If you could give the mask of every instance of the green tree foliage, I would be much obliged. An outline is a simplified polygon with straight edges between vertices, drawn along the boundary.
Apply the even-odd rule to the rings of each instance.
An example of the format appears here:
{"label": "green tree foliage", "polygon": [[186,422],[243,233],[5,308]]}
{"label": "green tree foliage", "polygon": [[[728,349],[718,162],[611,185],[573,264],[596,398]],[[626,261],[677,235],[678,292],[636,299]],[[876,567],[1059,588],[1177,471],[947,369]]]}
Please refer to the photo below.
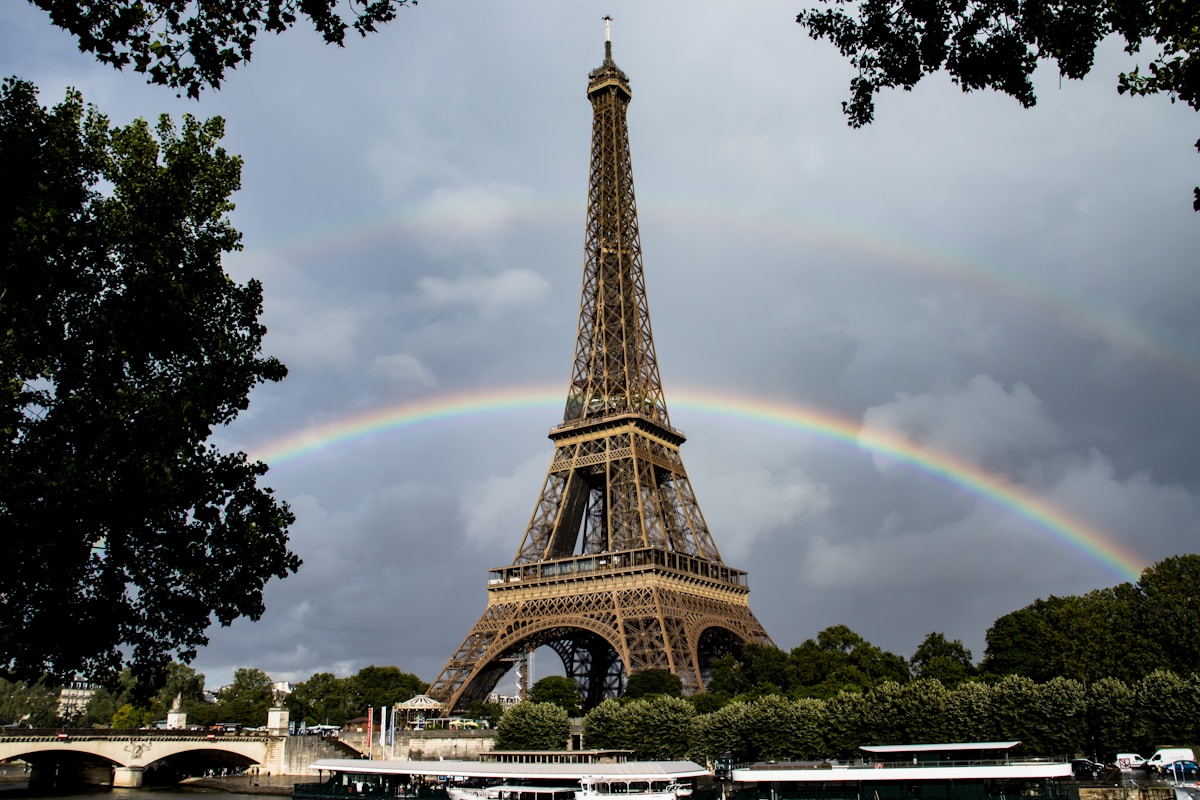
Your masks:
{"label": "green tree foliage", "polygon": [[973,676],[975,672],[971,651],[964,646],[960,640],[948,641],[941,632],[930,632],[918,647],[908,662],[913,679],[935,679],[945,686],[953,687]]}
{"label": "green tree foliage", "polygon": [[198,704],[209,705],[205,699],[204,676],[188,665],[173,662],[167,666],[165,683],[155,696],[156,705],[169,712],[178,703],[180,712],[189,713]]}
{"label": "green tree foliage", "polygon": [[624,742],[623,747],[634,751],[634,758],[641,760],[676,760],[684,758],[689,748],[696,714],[692,705],[681,698],[659,694],[629,701],[621,707],[621,724]]}
{"label": "green tree foliage", "polygon": [[[224,130],[220,118],[202,122],[185,115],[181,129],[164,116],[153,130],[143,120],[115,129],[75,91],[53,109],[42,108],[32,84],[8,78],[0,91],[0,300],[0,526],[6,533],[6,556],[0,567],[0,671],[12,678],[111,680],[127,662],[140,674],[159,676],[140,685],[153,689],[173,654],[187,662],[207,640],[205,632],[214,619],[221,625],[262,616],[265,581],[295,572],[301,561],[286,548],[291,512],[256,482],[268,467],[206,444],[215,426],[227,425],[246,407],[252,386],[285,377],[283,364],[261,355],[261,286],[234,283],[221,268],[221,255],[239,248],[240,234],[228,223],[229,195],[240,186],[241,161],[218,146]],[[54,631],[53,636],[30,636],[29,631]]]}
{"label": "green tree foliage", "polygon": [[625,747],[623,735],[622,718],[623,704],[615,698],[605,700],[588,712],[583,719],[583,745],[589,749],[621,749]]}
{"label": "green tree foliage", "polygon": [[759,760],[756,753],[751,752],[751,744],[748,737],[750,720],[748,703],[735,701],[711,713],[699,716],[693,727],[693,739],[690,750],[693,759],[701,763],[712,760],[721,754],[730,753],[735,762],[747,762]]}
{"label": "green tree foliage", "polygon": [[486,722],[490,728],[494,729],[497,725],[504,712],[503,706],[497,703],[476,700],[471,703],[468,709],[468,714],[470,718],[477,720]]}
{"label": "green tree foliage", "polygon": [[1169,743],[1194,743],[1200,741],[1200,716],[1196,711],[1200,706],[1200,676],[1193,672],[1185,678],[1165,669],[1150,674],[1133,686],[1134,704],[1139,713],[1134,726],[1134,734],[1142,749],[1148,751]]}
{"label": "green tree foliage", "polygon": [[747,642],[739,656],[727,655],[713,660],[711,678],[708,684],[709,691],[733,697],[745,697],[784,692],[795,683],[788,655],[776,647]]}
{"label": "green tree foliage", "polygon": [[789,657],[795,676],[796,691],[803,695],[828,699],[843,691],[864,691],[887,681],[902,683],[909,681],[908,664],[902,657],[872,645],[845,625],[837,625],[821,630],[815,639],[807,640],[792,650]]}
{"label": "green tree foliage", "polygon": [[113,718],[119,706],[113,693],[104,687],[97,687],[88,701],[83,714],[75,724],[79,727],[107,727],[111,726]]}
{"label": "green tree foliage", "polygon": [[757,760],[796,760],[817,758],[824,750],[824,739],[821,732],[825,702],[808,698],[796,702],[779,695],[768,695],[756,698],[747,704],[746,715],[741,728],[744,739],[742,746]]}
{"label": "green tree foliage", "polygon": [[1132,684],[1155,670],[1163,668],[1188,675],[1200,665],[1200,580],[1200,554],[1171,557],[1145,569],[1138,584],[1126,583],[1081,595],[1038,599],[1026,607],[998,618],[986,632],[987,647],[980,671],[993,675],[1015,674],[1043,682],[1062,676],[1089,683],[1111,676]]}
{"label": "green tree foliage", "polygon": [[1107,761],[1113,759],[1118,752],[1139,751],[1133,724],[1139,715],[1133,690],[1120,680],[1113,678],[1103,678],[1087,687],[1087,726],[1089,734],[1088,752]]}
{"label": "green tree foliage", "polygon": [[351,705],[349,679],[339,679],[331,673],[316,673],[307,680],[296,685],[285,699],[285,705],[289,711],[290,718],[308,725],[321,724],[343,725],[346,721],[359,715],[357,708]]}
{"label": "green tree foliage", "polygon": [[716,711],[728,704],[730,699],[727,695],[720,693],[701,692],[689,696],[686,698],[694,707],[698,714],[708,714]]}
{"label": "green tree foliage", "polygon": [[996,741],[1002,738],[992,725],[993,715],[993,693],[990,685],[977,682],[966,682],[958,685],[948,696],[942,711],[946,728],[946,740],[951,741],[978,742],[983,741]]}
{"label": "green tree foliage", "polygon": [[[1025,108],[1036,104],[1031,75],[1041,61],[1054,61],[1061,76],[1080,80],[1091,71],[1098,42],[1112,34],[1123,38],[1128,53],[1134,54],[1153,42],[1146,72],[1138,65],[1117,77],[1117,91],[1139,95],[1163,93],[1200,111],[1200,9],[1188,2],[1156,3],[1145,0],[1118,0],[1103,4],[1063,4],[1038,0],[1017,4],[996,0],[932,0],[918,4],[901,0],[820,0],[831,7],[803,10],[796,19],[814,39],[828,38],[851,63],[857,74],[850,80],[850,98],[842,107],[853,128],[873,121],[875,96],[882,88],[913,88],[924,76],[944,69],[964,91],[989,88],[1011,95]],[[1200,186],[1195,191],[1194,208],[1200,212]]]}
{"label": "green tree foliage", "polygon": [[680,677],[664,669],[648,669],[630,675],[621,696],[632,699],[655,695],[665,695],[671,697],[682,697],[682,681]]}
{"label": "green tree foliage", "polygon": [[591,710],[583,719],[584,745],[592,749],[626,749],[634,751],[635,758],[646,760],[668,760],[684,758],[694,746],[697,713],[691,703],[682,698],[656,693],[633,699],[626,698],[606,700]]}
{"label": "green tree foliage", "polygon": [[112,717],[112,727],[116,729],[133,729],[145,727],[154,719],[154,712],[150,709],[127,703],[119,707]]}
{"label": "green tree foliage", "polygon": [[547,703],[556,705],[562,708],[570,715],[577,715],[581,699],[579,688],[573,680],[564,676],[548,676],[535,682],[531,688],[529,700],[535,703]]}
{"label": "green tree foliage", "polygon": [[1163,650],[1163,666],[1182,674],[1200,668],[1200,555],[1190,554],[1165,559],[1144,570],[1139,581],[1145,622],[1148,632],[1155,637]]}
{"label": "green tree foliage", "polygon": [[712,712],[667,723],[662,704],[683,701],[659,696],[632,701],[608,699],[584,718],[584,742],[588,748],[627,748],[646,758],[678,757],[674,741],[687,736],[685,755],[703,763],[728,752],[737,761],[859,757],[862,743],[910,743],[1021,740],[1026,755],[1060,756],[1087,753],[1109,761],[1119,752],[1147,752],[1162,743],[1200,741],[1200,726],[1194,710],[1200,706],[1200,674],[1185,678],[1160,670],[1131,687],[1116,679],[1104,679],[1087,687],[1077,681],[1059,676],[1041,684],[1023,676],[1006,675],[990,683],[969,680],[949,689],[934,679],[920,679],[903,684],[888,680],[864,692],[841,692],[828,700],[770,695],[736,700]]}
{"label": "green tree foliage", "polygon": [[570,732],[569,719],[566,711],[555,703],[526,701],[518,704],[507,710],[498,725],[494,746],[496,750],[560,750],[566,748]]}
{"label": "green tree foliage", "polygon": [[27,725],[33,727],[54,727],[58,722],[58,687],[50,687],[40,680],[31,684],[20,681],[13,682],[0,678],[0,724],[9,725]]}
{"label": "green tree foliage", "polygon": [[[398,9],[409,4],[409,0],[349,0],[343,4],[332,0],[237,0],[225,3],[197,3],[185,0],[29,0],[33,4],[48,12],[52,23],[74,35],[82,52],[94,53],[98,61],[121,69],[128,66],[147,76],[148,82],[183,90],[191,97],[198,97],[202,87],[218,88],[227,72],[250,60],[254,43],[260,34],[286,32],[302,13],[327,43],[342,46],[350,27],[363,37],[376,30],[379,25],[394,19]],[[349,11],[349,19],[343,19],[338,10]]]}
{"label": "green tree foliage", "polygon": [[253,727],[266,725],[268,711],[274,704],[274,685],[269,676],[261,670],[253,668],[240,668],[235,670],[233,682],[218,693],[218,702],[223,722],[234,722]]}
{"label": "green tree foliage", "polygon": [[351,700],[356,709],[356,715],[365,715],[368,708],[375,708],[391,706],[409,700],[414,696],[423,693],[428,686],[416,676],[403,672],[395,666],[380,667],[372,665],[362,669],[348,681]]}

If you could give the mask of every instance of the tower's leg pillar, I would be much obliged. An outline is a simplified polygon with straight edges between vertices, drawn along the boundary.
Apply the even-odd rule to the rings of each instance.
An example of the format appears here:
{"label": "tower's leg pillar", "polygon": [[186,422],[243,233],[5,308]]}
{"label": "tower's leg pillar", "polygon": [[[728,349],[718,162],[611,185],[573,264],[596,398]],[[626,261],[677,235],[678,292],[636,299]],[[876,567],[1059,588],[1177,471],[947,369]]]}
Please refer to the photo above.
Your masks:
{"label": "tower's leg pillar", "polygon": [[140,788],[143,784],[144,768],[140,766],[132,767],[115,767],[113,777],[113,788]]}

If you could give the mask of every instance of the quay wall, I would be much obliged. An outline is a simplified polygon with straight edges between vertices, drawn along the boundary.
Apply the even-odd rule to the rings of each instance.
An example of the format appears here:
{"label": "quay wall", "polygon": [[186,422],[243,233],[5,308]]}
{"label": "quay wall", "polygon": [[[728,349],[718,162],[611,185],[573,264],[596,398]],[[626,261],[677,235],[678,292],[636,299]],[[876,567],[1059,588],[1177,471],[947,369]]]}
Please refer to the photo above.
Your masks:
{"label": "quay wall", "polygon": [[[478,760],[481,753],[492,751],[496,731],[492,730],[459,730],[432,729],[397,731],[392,745],[381,745],[375,736],[371,756],[376,759],[399,760]],[[344,732],[340,736],[341,741],[367,757],[366,733]]]}
{"label": "quay wall", "polygon": [[1080,800],[1175,800],[1175,794],[1174,787],[1169,785],[1153,785],[1147,786],[1080,787],[1078,791]]}

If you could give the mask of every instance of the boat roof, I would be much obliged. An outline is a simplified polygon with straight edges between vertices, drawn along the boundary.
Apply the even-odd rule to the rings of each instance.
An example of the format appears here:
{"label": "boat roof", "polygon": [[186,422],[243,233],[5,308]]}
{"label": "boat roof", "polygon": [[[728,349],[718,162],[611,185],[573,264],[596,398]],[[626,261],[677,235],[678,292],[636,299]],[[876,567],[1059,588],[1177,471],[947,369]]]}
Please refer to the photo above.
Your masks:
{"label": "boat roof", "polygon": [[863,751],[873,753],[914,753],[971,750],[1004,750],[1011,749],[1019,745],[1020,741],[1006,741],[1002,742],[941,743],[890,745],[865,745],[858,748]]}
{"label": "boat roof", "polygon": [[878,765],[832,766],[824,768],[804,767],[797,765],[757,765],[746,768],[735,768],[732,773],[732,780],[747,783],[760,782],[775,783],[843,783],[908,782],[913,783],[992,779],[1039,780],[1071,777],[1071,763],[1063,761],[1033,761],[1010,764],[991,764],[951,766],[888,766]]}
{"label": "boat roof", "polygon": [[319,759],[309,766],[315,770],[361,774],[444,775],[467,778],[498,778],[504,780],[537,780],[562,779],[579,780],[585,777],[598,777],[613,780],[666,780],[707,775],[710,771],[692,761],[629,761],[621,763],[505,763],[456,760],[422,761],[401,760],[395,761],[353,759]]}

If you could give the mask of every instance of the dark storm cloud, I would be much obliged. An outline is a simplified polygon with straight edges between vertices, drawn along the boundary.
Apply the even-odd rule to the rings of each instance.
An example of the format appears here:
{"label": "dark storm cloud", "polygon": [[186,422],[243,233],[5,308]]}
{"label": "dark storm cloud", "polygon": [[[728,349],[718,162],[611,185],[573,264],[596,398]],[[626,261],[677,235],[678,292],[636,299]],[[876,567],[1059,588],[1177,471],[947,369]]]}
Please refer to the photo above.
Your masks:
{"label": "dark storm cloud", "polygon": [[[797,8],[615,1],[606,4],[430,3],[408,10],[378,34],[335,51],[302,30],[258,42],[253,61],[196,104],[94,64],[27,5],[0,9],[0,67],[39,83],[48,104],[73,84],[116,122],[165,112],[227,117],[226,146],[247,160],[234,218],[247,248],[227,262],[233,275],[264,280],[268,348],[289,363],[290,378],[262,390],[221,444],[250,450],[305,428],[426,396],[531,385],[566,387],[577,320],[590,129],[585,77],[602,59],[601,15],[614,15],[614,58],[632,79],[631,140],[654,333],[673,421],[690,436],[682,451],[702,508],[726,561],[750,572],[753,609],[782,648],[839,623],[906,657],[934,629],[981,653],[988,624],[1040,596],[1083,592],[1125,579],[1118,570],[998,504],[863,448],[756,421],[745,409],[717,416],[670,405],[674,388],[690,387],[823,410],[864,428],[943,450],[1067,512],[1147,563],[1196,548],[1200,332],[1195,271],[1200,229],[1189,202],[1197,171],[1194,113],[1164,100],[1118,97],[1112,84],[1128,59],[1116,45],[1103,48],[1093,77],[1081,84],[1040,73],[1034,110],[992,93],[962,94],[943,77],[880,99],[876,125],[852,132],[839,113],[851,70],[827,44],[809,41],[792,21]],[[557,405],[404,429],[275,467],[266,480],[298,511],[293,544],[306,563],[299,575],[269,585],[264,619],[216,632],[196,664],[218,686],[239,666],[260,667],[279,680],[391,663],[431,681],[485,608],[485,569],[510,561],[534,507],[552,450],[544,434],[562,415]]]}

